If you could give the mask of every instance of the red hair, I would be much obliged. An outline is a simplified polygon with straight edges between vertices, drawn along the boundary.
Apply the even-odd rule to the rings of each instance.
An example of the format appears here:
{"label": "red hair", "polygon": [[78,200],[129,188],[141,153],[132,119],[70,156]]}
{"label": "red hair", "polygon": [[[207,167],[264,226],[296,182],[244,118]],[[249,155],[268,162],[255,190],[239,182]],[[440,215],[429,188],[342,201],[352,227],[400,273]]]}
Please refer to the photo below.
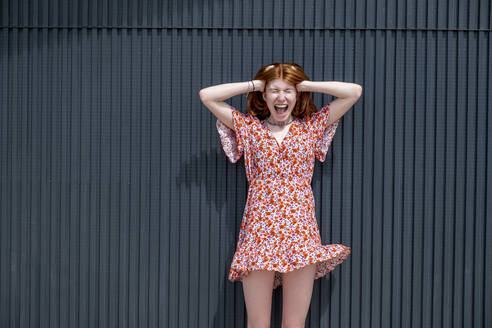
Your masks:
{"label": "red hair", "polygon": [[[295,86],[302,81],[309,79],[301,67],[295,63],[275,63],[261,67],[255,76],[253,80],[263,80],[265,83],[265,89],[270,82],[275,79],[281,79]],[[247,97],[247,111],[252,115],[257,117],[262,120],[267,118],[270,113],[266,103],[262,97],[262,94],[259,90],[254,92],[250,92]],[[302,119],[307,117],[308,118],[317,110],[311,98],[310,92],[298,92],[297,97],[296,105],[291,115]]]}

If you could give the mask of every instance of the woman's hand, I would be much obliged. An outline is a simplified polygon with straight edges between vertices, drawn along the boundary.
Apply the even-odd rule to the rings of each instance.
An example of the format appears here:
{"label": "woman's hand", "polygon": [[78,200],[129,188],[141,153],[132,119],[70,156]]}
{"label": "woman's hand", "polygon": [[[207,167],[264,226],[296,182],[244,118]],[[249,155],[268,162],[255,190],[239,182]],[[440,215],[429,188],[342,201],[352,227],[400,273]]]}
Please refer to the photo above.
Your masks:
{"label": "woman's hand", "polygon": [[309,80],[304,80],[296,85],[296,88],[299,93],[302,92],[308,92],[309,90],[308,86],[310,82]]}
{"label": "woman's hand", "polygon": [[262,92],[264,91],[265,83],[263,80],[255,80],[251,81],[254,83],[254,90],[257,91]]}

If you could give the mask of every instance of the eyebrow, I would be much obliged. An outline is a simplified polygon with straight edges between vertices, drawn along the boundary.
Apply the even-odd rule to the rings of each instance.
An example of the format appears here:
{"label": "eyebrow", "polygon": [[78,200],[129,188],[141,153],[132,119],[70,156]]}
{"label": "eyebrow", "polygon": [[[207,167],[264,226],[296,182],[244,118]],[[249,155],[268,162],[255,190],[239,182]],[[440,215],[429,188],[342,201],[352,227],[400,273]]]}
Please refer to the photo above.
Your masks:
{"label": "eyebrow", "polygon": [[[267,88],[270,90],[279,90],[279,88],[271,87]],[[295,88],[291,87],[289,87],[284,90],[292,90]]]}

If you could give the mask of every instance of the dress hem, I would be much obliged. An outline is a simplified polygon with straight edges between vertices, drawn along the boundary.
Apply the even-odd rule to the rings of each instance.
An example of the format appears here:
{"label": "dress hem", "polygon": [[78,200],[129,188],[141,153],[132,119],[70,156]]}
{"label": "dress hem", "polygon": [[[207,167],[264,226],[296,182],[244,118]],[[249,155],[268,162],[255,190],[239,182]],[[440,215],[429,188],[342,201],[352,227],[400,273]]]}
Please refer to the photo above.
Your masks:
{"label": "dress hem", "polygon": [[232,282],[237,282],[242,281],[242,279],[248,276],[249,272],[259,270],[265,270],[275,272],[274,279],[273,290],[282,285],[282,273],[286,273],[294,271],[313,264],[317,264],[317,267],[314,280],[319,279],[335,269],[340,264],[345,260],[346,260],[351,253],[351,247],[340,245],[344,249],[337,256],[325,259],[317,259],[296,265],[291,269],[284,270],[278,269],[272,269],[273,264],[256,265],[249,269],[243,270],[236,270],[230,269],[228,280]]}

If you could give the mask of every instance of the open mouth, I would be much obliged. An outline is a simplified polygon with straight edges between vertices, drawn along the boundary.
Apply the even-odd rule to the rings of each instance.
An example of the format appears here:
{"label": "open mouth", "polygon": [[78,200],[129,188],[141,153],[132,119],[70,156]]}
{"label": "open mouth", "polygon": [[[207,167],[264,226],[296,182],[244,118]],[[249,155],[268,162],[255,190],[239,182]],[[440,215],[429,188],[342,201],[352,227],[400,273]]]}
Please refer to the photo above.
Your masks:
{"label": "open mouth", "polygon": [[277,113],[285,113],[287,110],[288,106],[286,105],[275,105],[274,107]]}

